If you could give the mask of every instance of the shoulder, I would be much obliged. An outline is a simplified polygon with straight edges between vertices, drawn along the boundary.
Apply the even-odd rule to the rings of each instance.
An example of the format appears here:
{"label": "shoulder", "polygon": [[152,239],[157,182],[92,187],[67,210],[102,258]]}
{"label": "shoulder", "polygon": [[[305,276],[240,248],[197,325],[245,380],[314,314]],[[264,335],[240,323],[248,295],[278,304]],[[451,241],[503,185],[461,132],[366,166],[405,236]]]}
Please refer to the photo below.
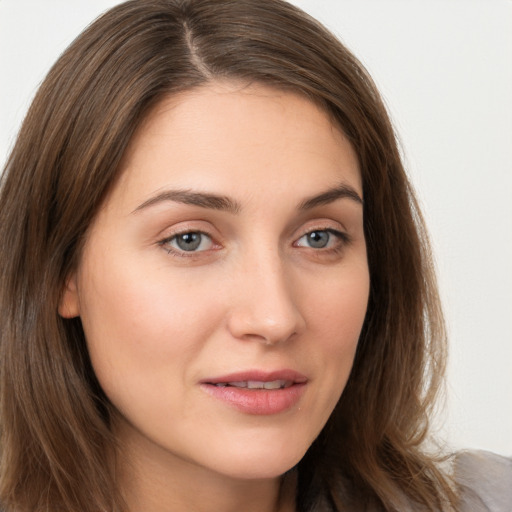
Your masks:
{"label": "shoulder", "polygon": [[510,512],[512,508],[512,459],[484,451],[462,451],[456,455],[454,462],[454,477],[459,489],[461,498],[460,507],[460,512]]}

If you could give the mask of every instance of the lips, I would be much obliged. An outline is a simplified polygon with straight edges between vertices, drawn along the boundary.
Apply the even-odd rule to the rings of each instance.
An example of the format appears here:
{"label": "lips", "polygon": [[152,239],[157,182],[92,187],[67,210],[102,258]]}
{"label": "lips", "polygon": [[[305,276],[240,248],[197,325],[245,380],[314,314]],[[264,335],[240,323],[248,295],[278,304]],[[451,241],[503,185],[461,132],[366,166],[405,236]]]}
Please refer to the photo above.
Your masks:
{"label": "lips", "polygon": [[211,396],[244,413],[256,415],[268,415],[281,413],[291,408],[298,403],[306,388],[308,380],[306,376],[293,370],[286,369],[271,372],[256,370],[235,373],[203,380],[200,384],[203,390]]}

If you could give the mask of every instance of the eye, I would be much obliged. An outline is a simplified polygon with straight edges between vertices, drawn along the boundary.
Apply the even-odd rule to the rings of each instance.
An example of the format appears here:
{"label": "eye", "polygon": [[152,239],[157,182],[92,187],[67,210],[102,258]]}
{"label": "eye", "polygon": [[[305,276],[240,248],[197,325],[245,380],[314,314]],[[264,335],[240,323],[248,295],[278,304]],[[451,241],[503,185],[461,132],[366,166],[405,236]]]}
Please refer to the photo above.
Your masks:
{"label": "eye", "polygon": [[170,252],[199,252],[208,250],[213,247],[213,242],[211,238],[204,233],[197,231],[190,231],[175,235],[161,242],[162,246]]}
{"label": "eye", "polygon": [[300,238],[295,244],[298,247],[307,247],[315,249],[328,249],[335,248],[340,245],[346,239],[346,235],[338,231],[331,229],[324,229],[322,230],[314,230],[307,233]]}

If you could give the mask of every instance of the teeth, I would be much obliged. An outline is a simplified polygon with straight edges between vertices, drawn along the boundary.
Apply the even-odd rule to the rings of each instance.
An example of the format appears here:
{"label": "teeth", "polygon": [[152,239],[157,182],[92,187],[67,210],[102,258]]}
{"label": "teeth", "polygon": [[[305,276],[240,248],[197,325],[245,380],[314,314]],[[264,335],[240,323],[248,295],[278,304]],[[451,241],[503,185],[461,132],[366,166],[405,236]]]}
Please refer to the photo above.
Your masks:
{"label": "teeth", "polygon": [[248,389],[264,389],[267,383],[260,381],[248,381],[247,384]]}
{"label": "teeth", "polygon": [[248,387],[248,383],[245,381],[239,381],[235,382],[230,382],[228,383],[229,385],[230,386],[242,388],[244,388]]}
{"label": "teeth", "polygon": [[280,381],[276,381],[268,382],[264,383],[264,388],[267,389],[279,389],[284,387],[285,383],[285,381],[282,381],[278,380]]}
{"label": "teeth", "polygon": [[293,385],[293,381],[278,380],[266,382],[260,381],[237,381],[225,383],[216,383],[215,385],[218,387],[227,387],[227,386],[240,388],[255,389],[264,389],[271,390],[287,388]]}
{"label": "teeth", "polygon": [[252,389],[269,389],[267,390],[280,389],[286,387],[290,387],[291,383],[287,386],[287,381],[281,380],[274,381],[267,382],[259,381],[249,381],[233,382],[229,382],[228,385],[234,387]]}

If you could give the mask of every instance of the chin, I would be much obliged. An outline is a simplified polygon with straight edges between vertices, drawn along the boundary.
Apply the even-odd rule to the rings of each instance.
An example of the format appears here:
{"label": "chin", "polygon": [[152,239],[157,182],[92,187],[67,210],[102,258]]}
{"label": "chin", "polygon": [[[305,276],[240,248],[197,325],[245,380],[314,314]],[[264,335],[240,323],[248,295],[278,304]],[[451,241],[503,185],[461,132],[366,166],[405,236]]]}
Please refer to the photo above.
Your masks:
{"label": "chin", "polygon": [[306,452],[309,446],[305,446],[299,451],[296,445],[291,449],[285,446],[269,449],[271,447],[260,447],[246,448],[235,453],[226,450],[222,455],[216,455],[212,454],[214,459],[212,462],[216,467],[217,471],[234,478],[249,480],[271,479],[279,477],[297,465]]}

